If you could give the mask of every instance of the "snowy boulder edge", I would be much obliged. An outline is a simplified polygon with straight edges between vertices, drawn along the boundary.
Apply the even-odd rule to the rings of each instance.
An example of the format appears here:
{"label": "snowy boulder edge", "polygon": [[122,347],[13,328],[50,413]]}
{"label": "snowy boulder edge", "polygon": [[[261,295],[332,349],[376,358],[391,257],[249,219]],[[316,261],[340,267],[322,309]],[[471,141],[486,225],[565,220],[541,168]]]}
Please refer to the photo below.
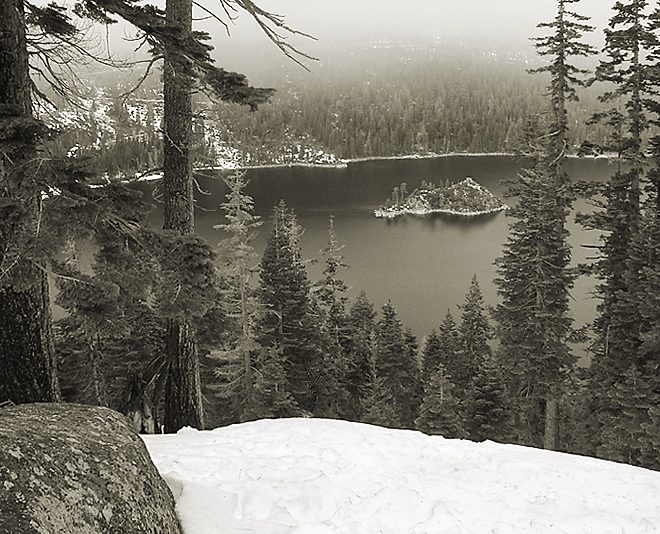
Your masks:
{"label": "snowy boulder edge", "polygon": [[175,503],[170,490],[156,469],[143,442],[124,416],[107,408],[67,404],[25,404],[0,410],[0,532],[19,532],[23,534],[59,532],[76,532],[82,534],[182,534],[174,509]]}

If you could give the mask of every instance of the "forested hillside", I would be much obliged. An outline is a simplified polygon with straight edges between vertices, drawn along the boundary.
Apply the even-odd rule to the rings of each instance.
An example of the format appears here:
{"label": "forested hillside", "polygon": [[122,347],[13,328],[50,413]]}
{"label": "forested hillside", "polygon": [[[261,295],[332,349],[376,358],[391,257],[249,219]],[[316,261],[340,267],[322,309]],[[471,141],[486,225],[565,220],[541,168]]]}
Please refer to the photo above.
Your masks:
{"label": "forested hillside", "polygon": [[[493,49],[474,48],[438,40],[421,44],[406,42],[381,42],[359,43],[329,53],[332,60],[314,67],[313,75],[288,76],[285,84],[279,88],[272,104],[253,114],[230,105],[216,109],[217,123],[228,125],[221,135],[224,142],[237,144],[242,150],[261,154],[261,147],[274,146],[285,138],[311,138],[333,154],[346,159],[435,153],[470,152],[504,152],[513,150],[526,119],[544,108],[545,78],[528,76],[527,71],[537,59]],[[603,139],[604,131],[588,127],[586,122],[598,106],[596,91],[587,91],[575,111],[575,142]]]}
{"label": "forested hillside", "polygon": [[[282,66],[267,82],[278,90],[271,103],[254,112],[235,104],[213,104],[199,94],[196,135],[197,153],[200,165],[230,167],[298,163],[335,165],[346,159],[454,153],[480,153],[511,152],[516,148],[522,128],[528,118],[544,108],[546,78],[529,76],[526,70],[540,62],[533,56],[436,40],[423,43],[401,42],[355,42],[327,48],[319,63],[310,64],[311,72],[307,72],[295,65]],[[67,126],[72,135],[68,140],[98,150],[110,174],[117,172],[143,171],[157,167],[161,156],[159,136],[162,106],[159,91],[159,78],[155,74],[135,92],[123,97],[130,87],[130,80],[117,87],[116,76],[98,76],[89,83],[89,109],[60,110],[54,114],[54,122]],[[598,89],[582,89],[581,101],[572,108],[574,145],[579,145],[586,139],[598,143],[604,140],[607,130],[601,125],[587,125],[588,120],[599,108]]]}

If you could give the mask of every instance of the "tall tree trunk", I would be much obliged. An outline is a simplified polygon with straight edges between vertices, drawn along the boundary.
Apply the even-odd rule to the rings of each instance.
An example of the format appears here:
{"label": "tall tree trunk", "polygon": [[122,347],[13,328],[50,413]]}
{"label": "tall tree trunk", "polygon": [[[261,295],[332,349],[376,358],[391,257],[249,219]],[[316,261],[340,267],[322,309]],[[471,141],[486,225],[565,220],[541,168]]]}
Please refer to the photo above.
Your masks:
{"label": "tall tree trunk", "polygon": [[[38,231],[36,223],[39,213],[40,194],[30,178],[27,164],[34,154],[36,140],[28,140],[17,150],[8,149],[11,153],[3,152],[0,161],[0,198],[10,198],[24,209],[24,217],[18,229],[8,220],[0,220],[0,241],[2,248],[0,252],[0,312],[0,402],[11,401],[15,403],[59,401],[61,397],[57,373],[47,275],[40,266],[20,257],[8,258],[19,234],[24,234],[25,224],[32,231]],[[0,121],[10,122],[17,119],[32,119],[31,84],[29,72],[23,0],[1,0],[0,8]]]}
{"label": "tall tree trunk", "polygon": [[[182,234],[194,232],[194,217],[192,179],[192,80],[180,72],[170,53],[166,53],[163,78],[164,102],[164,229]],[[198,356],[193,327],[186,319],[170,319],[168,323],[167,346],[169,365],[165,389],[165,406],[164,423],[166,432],[175,432],[185,425],[203,429],[203,414]],[[187,32],[192,30],[192,0],[166,0],[166,12],[168,20],[180,24]]]}
{"label": "tall tree trunk", "polygon": [[544,444],[544,449],[549,450],[558,450],[558,401],[556,397],[550,395],[546,398],[545,411],[545,421]]}

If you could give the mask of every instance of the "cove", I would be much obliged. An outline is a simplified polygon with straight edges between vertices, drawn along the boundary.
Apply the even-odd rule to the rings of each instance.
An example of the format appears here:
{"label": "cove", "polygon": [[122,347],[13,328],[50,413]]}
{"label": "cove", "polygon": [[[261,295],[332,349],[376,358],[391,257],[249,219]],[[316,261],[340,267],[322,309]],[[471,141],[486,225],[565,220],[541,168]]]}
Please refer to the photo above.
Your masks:
{"label": "cove", "polygon": [[[496,195],[502,196],[504,188],[500,181],[515,176],[524,163],[503,155],[471,156],[456,155],[431,158],[363,161],[350,163],[344,168],[294,167],[256,168],[246,170],[250,183],[246,191],[255,199],[255,213],[265,220],[254,246],[260,258],[269,234],[268,221],[273,205],[281,199],[294,210],[304,231],[301,242],[304,259],[320,258],[317,264],[308,264],[309,279],[313,282],[319,279],[324,265],[319,253],[327,246],[329,215],[335,215],[335,231],[348,267],[340,275],[351,288],[349,296],[355,298],[363,289],[377,312],[390,299],[400,319],[420,340],[440,324],[450,309],[456,321],[460,321],[460,310],[473,275],[477,275],[486,305],[495,306],[498,302],[494,280],[496,273],[495,259],[502,254],[502,245],[507,241],[509,220],[504,212],[471,218],[438,214],[419,216],[408,215],[390,219],[375,218],[374,212],[401,182],[407,182],[409,191],[415,189],[423,180],[437,183],[445,179],[457,182],[469,176]],[[225,201],[226,187],[218,175],[206,173],[196,176],[200,187],[206,194],[197,194],[196,231],[212,244],[217,244],[225,235],[212,227],[225,221],[218,205]],[[606,158],[570,159],[565,164],[571,179],[606,181],[612,172]],[[592,320],[597,302],[591,295],[595,280],[581,277],[573,290],[572,312],[578,326]],[[598,243],[599,232],[587,232],[573,222],[574,214],[568,219],[574,264],[585,260],[594,253],[583,246]],[[156,226],[162,225],[162,210],[157,203],[150,222]],[[137,185],[150,199],[154,185],[148,181]],[[575,210],[584,211],[589,207],[583,202],[577,202]]]}

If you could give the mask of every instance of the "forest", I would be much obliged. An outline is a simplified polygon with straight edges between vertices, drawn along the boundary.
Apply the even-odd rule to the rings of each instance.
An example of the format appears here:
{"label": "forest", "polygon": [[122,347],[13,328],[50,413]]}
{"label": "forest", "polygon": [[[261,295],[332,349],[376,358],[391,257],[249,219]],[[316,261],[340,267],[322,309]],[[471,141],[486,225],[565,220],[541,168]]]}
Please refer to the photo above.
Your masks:
{"label": "forest", "polygon": [[[135,91],[107,82],[111,75],[84,78],[76,105],[65,107],[59,75],[49,77],[48,59],[34,67],[52,82],[43,92],[30,82],[29,63],[59,51],[42,44],[44,36],[80,52],[77,31],[64,6],[26,7],[28,15],[16,21],[16,10],[0,8],[0,52],[22,42],[17,54],[0,54],[1,217],[0,284],[0,404],[71,401],[109,406],[129,416],[138,432],[175,432],[184,426],[207,428],[263,418],[296,417],[338,418],[478,441],[493,440],[592,456],[660,470],[660,261],[660,184],[659,91],[660,9],[642,0],[616,1],[601,51],[583,42],[584,34],[597,30],[578,12],[579,0],[556,0],[556,19],[541,24],[548,36],[534,40],[539,60],[437,41],[417,45],[370,43],[345,70],[316,77],[290,76],[280,91],[252,87],[242,75],[221,70],[210,59],[203,35],[191,31],[192,19],[169,22],[159,9],[143,11],[125,0],[90,0],[80,13],[96,24],[120,16],[144,32],[156,59],[166,50],[162,77],[148,77]],[[310,281],[299,242],[304,230],[284,200],[274,206],[268,222],[257,219],[241,166],[340,163],[350,159],[455,153],[503,152],[524,156],[530,164],[507,185],[509,236],[497,265],[498,306],[486,309],[476,277],[467,290],[458,323],[450,315],[423,339],[416,339],[389,302],[378,311],[364,293],[352,301],[347,297],[341,241],[330,217],[321,278]],[[217,226],[228,237],[213,247],[194,232],[194,168],[236,169],[223,175],[229,192],[220,207],[226,219]],[[565,223],[575,200],[587,198],[594,208],[580,223],[602,234],[593,262],[573,268]],[[598,317],[588,329],[574,329],[569,311],[570,291],[578,276],[588,273],[597,279]],[[570,182],[562,166],[567,156],[607,153],[617,160],[609,183]],[[157,175],[164,212],[163,230],[147,225],[148,204],[129,184],[144,175]],[[573,345],[590,342],[591,366],[579,368]],[[276,15],[257,11],[266,26],[289,32]],[[251,246],[257,231],[269,235],[262,257]],[[53,323],[50,299],[52,284],[55,301],[67,314]],[[296,54],[276,32],[270,38],[287,53]]]}
{"label": "forest", "polygon": [[[331,58],[349,55],[338,44],[328,48],[325,62],[315,67],[312,74],[289,69],[273,74],[272,84],[278,88],[270,103],[253,112],[238,104],[215,104],[198,94],[195,119],[196,156],[202,165],[227,168],[292,164],[339,165],[344,161],[369,158],[458,153],[515,153],[526,119],[544,106],[547,81],[543,76],[532,77],[525,71],[534,59],[495,48],[488,50],[443,40],[416,44],[408,42],[351,42],[349,61],[342,61],[340,70]],[[121,96],[130,90],[130,78],[117,87],[116,79],[101,74],[88,78],[84,110],[66,109],[55,111],[47,121],[69,125],[68,130],[83,150],[92,148],[110,173],[144,171],[156,168],[162,156],[157,135],[163,115],[158,76],[154,75],[127,98]],[[603,108],[598,99],[603,87],[580,88],[580,101],[568,103],[572,118],[571,153],[576,154],[586,144],[588,153],[597,153],[597,148],[606,146],[608,128],[589,119]]]}

